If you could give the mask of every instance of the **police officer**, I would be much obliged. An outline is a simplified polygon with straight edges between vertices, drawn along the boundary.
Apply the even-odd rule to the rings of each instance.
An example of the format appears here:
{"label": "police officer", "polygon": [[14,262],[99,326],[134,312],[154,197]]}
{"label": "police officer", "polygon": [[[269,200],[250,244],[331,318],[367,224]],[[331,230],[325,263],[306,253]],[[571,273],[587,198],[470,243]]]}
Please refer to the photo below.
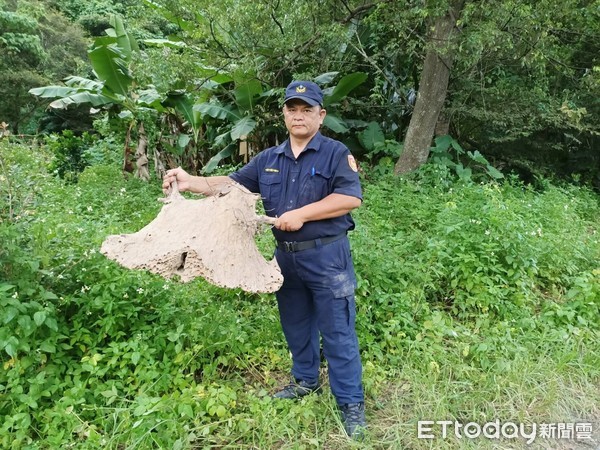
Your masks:
{"label": "police officer", "polygon": [[277,218],[273,231],[277,242],[275,255],[284,277],[283,287],[276,293],[282,328],[292,355],[292,380],[273,395],[276,399],[296,399],[319,390],[320,338],[328,365],[330,388],[339,406],[346,431],[350,437],[360,438],[365,427],[364,398],[362,383],[362,369],[355,327],[355,300],[354,293],[356,282],[347,233],[355,227],[349,212],[361,205],[362,197],[356,162],[348,150],[342,143],[324,136],[319,131],[326,114],[323,104],[323,94],[318,85],[309,81],[294,81],[286,87],[283,114],[289,138],[280,145],[262,151],[240,170],[227,176],[205,177],[191,176],[180,168],[169,170],[162,181],[166,190],[175,179],[180,189],[209,195],[234,181],[261,195],[266,213]]}

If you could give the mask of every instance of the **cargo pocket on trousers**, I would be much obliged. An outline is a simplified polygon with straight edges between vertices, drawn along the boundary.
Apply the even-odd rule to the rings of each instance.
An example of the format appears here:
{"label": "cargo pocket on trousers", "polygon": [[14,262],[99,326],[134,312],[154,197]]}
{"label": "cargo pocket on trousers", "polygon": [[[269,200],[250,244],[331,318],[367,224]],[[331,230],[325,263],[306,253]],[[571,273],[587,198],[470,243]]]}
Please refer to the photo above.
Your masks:
{"label": "cargo pocket on trousers", "polygon": [[343,336],[350,334],[354,326],[356,313],[355,304],[355,299],[354,295],[351,295],[335,299],[332,301],[341,303],[334,308],[336,312],[335,319],[335,329]]}

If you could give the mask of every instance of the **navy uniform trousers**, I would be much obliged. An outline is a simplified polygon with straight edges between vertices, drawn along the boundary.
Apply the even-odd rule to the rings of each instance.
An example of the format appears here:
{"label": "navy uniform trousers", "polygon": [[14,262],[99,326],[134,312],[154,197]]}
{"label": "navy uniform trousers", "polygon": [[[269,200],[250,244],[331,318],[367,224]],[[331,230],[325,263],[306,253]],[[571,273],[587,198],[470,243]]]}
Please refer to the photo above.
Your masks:
{"label": "navy uniform trousers", "polygon": [[319,333],[322,339],[323,349],[328,365],[330,388],[339,404],[364,402],[362,383],[362,368],[355,326],[356,309],[354,291],[356,282],[348,238],[344,238],[321,246],[319,239],[315,248],[288,253],[280,249],[276,249],[276,256],[284,278],[283,286],[276,294],[278,302],[281,324],[293,359],[292,375],[298,380],[313,382],[318,380],[320,361],[320,346]]}

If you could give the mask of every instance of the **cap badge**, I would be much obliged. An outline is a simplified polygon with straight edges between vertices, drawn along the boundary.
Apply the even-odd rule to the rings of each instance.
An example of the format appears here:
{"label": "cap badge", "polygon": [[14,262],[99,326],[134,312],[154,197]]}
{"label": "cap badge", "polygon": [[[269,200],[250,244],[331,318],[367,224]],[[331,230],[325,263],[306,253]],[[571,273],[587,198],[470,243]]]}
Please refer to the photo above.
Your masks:
{"label": "cap badge", "polygon": [[302,93],[306,92],[306,87],[302,85],[298,85],[300,86],[297,86],[295,90],[296,90],[297,93]]}

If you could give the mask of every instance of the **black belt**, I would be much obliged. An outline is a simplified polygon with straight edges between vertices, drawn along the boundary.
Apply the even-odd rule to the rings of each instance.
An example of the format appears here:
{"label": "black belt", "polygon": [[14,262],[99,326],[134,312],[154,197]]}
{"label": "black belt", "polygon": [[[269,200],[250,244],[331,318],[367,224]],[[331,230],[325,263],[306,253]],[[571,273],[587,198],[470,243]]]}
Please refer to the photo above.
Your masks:
{"label": "black belt", "polygon": [[319,241],[321,245],[332,243],[345,237],[346,233],[345,232],[338,235],[321,238],[319,239],[303,241],[277,241],[277,248],[285,252],[295,252],[314,248],[318,245]]}

